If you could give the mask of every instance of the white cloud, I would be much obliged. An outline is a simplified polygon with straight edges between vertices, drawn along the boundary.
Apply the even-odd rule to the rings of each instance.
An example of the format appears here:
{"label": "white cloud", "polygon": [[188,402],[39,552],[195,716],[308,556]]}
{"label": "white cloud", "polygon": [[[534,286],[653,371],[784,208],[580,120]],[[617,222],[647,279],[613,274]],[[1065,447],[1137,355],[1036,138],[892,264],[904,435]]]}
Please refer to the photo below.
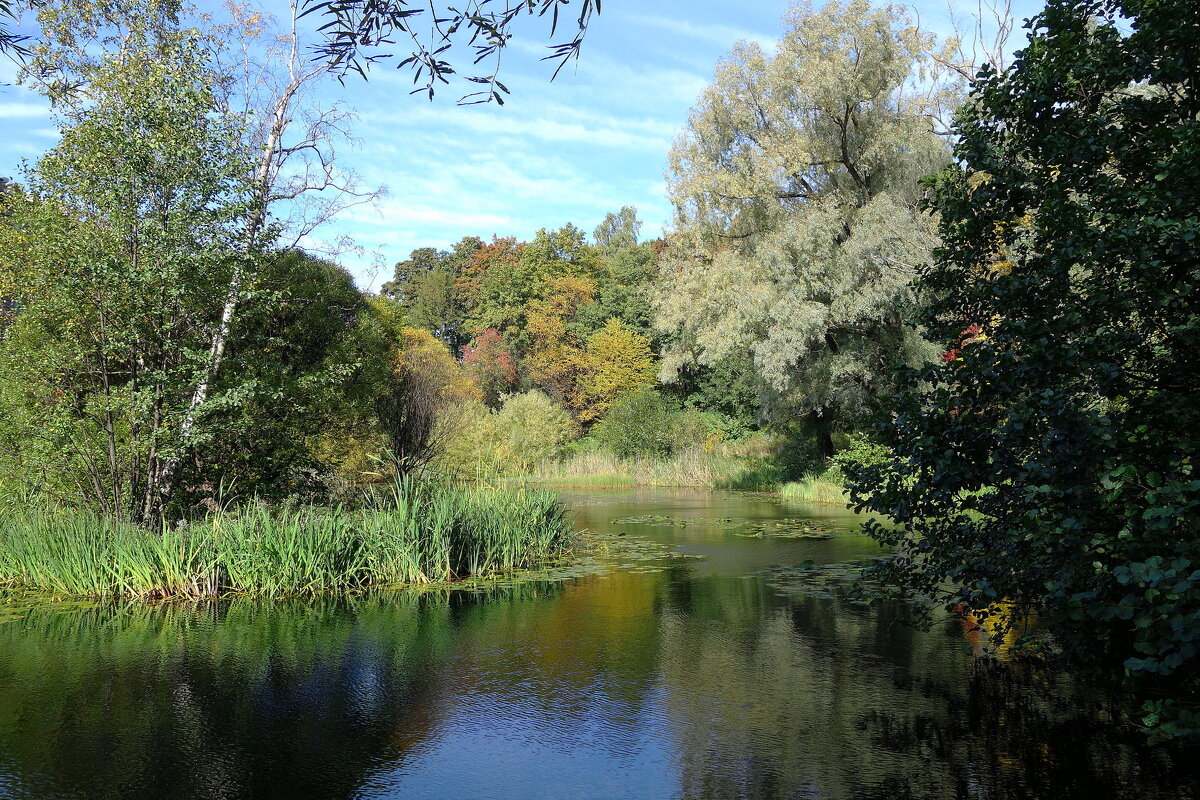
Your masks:
{"label": "white cloud", "polygon": [[632,21],[638,24],[653,26],[680,35],[730,47],[736,42],[743,40],[758,43],[764,50],[771,51],[776,47],[777,37],[717,23],[697,24],[678,18],[639,14],[625,15]]}
{"label": "white cloud", "polygon": [[385,124],[394,131],[397,126],[413,127],[426,132],[436,125],[461,130],[490,139],[510,137],[526,141],[533,140],[557,144],[573,144],[607,148],[665,151],[673,134],[673,126],[644,117],[624,118],[592,113],[582,113],[574,109],[562,107],[532,116],[493,107],[481,109],[426,107],[366,116],[375,125]]}
{"label": "white cloud", "polygon": [[4,102],[0,104],[0,119],[16,119],[35,118],[48,116],[50,110],[47,106],[35,103],[8,102]]}
{"label": "white cloud", "polygon": [[[506,214],[461,210],[449,207],[442,208],[420,205],[402,198],[390,198],[381,202],[377,211],[359,210],[343,214],[340,219],[344,222],[354,222],[373,226],[418,225],[453,230],[473,231],[490,230],[501,232],[519,225],[515,218]],[[406,238],[405,231],[392,233],[384,232],[372,232],[367,236],[382,243],[395,243]]]}

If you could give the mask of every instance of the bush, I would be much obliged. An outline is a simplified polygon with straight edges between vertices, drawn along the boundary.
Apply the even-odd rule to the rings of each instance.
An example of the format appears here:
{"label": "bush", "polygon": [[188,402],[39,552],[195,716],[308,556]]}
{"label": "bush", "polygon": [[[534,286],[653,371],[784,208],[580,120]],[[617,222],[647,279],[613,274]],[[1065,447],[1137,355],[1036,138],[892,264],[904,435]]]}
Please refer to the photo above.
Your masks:
{"label": "bush", "polygon": [[621,398],[610,407],[607,416],[593,429],[593,435],[600,445],[619,457],[646,456],[668,456],[674,451],[677,443],[676,432],[677,411],[672,402],[653,390],[644,390]]}
{"label": "bush", "polygon": [[858,434],[851,434],[846,437],[846,446],[832,458],[833,468],[830,472],[829,477],[841,480],[845,474],[856,474],[860,469],[881,467],[889,462],[892,456],[891,450],[885,446],[877,444]]}
{"label": "bush", "polygon": [[782,470],[782,479],[786,481],[798,481],[821,474],[829,467],[822,455],[819,442],[812,426],[806,418],[785,428],[782,432],[782,440],[779,451],[778,462]]}
{"label": "bush", "polygon": [[692,449],[711,451],[715,443],[727,438],[720,415],[689,408],[673,414],[670,424],[673,434],[673,450],[677,452]]}
{"label": "bush", "polygon": [[567,444],[578,437],[578,427],[571,415],[542,392],[534,390],[505,398],[501,407],[495,415],[495,453],[498,460],[518,469],[525,469],[537,462],[560,455]]}
{"label": "bush", "polygon": [[379,421],[387,440],[390,458],[397,473],[402,475],[422,468],[446,448],[456,435],[457,409],[464,404],[478,399],[478,390],[465,376],[447,346],[427,331],[410,328],[402,330],[401,346],[389,391],[382,394],[377,403]]}
{"label": "bush", "polygon": [[498,470],[497,453],[498,432],[497,415],[479,400],[472,399],[462,403],[450,414],[445,415],[446,424],[453,427],[453,433],[445,437],[445,445],[430,464],[436,473],[454,478],[479,478],[494,474]]}

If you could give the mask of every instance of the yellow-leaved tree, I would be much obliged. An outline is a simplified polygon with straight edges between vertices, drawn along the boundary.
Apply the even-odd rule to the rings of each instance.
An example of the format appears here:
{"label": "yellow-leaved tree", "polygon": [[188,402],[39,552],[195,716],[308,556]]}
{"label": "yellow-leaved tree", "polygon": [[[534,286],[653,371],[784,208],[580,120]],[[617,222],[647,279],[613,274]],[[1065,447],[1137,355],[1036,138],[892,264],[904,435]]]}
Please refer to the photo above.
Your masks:
{"label": "yellow-leaved tree", "polygon": [[585,367],[580,377],[578,399],[580,419],[586,422],[598,420],[616,400],[625,395],[654,385],[658,369],[648,337],[638,333],[616,318],[610,318],[603,327],[588,338],[585,353]]}
{"label": "yellow-leaved tree", "polygon": [[547,281],[546,297],[529,302],[526,320],[526,329],[530,342],[529,354],[526,359],[526,367],[534,385],[543,390],[555,401],[562,405],[573,408],[578,405],[577,387],[588,362],[584,344],[571,324],[578,309],[595,299],[595,282],[588,278],[572,275],[566,275]]}
{"label": "yellow-leaved tree", "polygon": [[400,347],[396,359],[392,389],[377,402],[378,416],[395,469],[402,474],[425,466],[442,451],[463,423],[462,410],[477,405],[480,398],[478,388],[464,373],[446,344],[424,330],[405,327],[401,333]]}

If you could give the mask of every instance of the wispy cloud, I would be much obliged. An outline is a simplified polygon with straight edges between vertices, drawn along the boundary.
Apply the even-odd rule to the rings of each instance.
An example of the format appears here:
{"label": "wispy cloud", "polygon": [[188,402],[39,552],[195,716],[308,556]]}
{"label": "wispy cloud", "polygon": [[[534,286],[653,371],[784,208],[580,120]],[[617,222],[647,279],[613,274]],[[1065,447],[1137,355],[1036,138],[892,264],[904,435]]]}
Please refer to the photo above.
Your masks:
{"label": "wispy cloud", "polygon": [[363,122],[392,131],[404,129],[423,134],[434,128],[470,134],[467,141],[478,146],[479,142],[501,137],[555,144],[665,152],[677,128],[675,123],[635,110],[627,114],[604,113],[553,101],[535,102],[523,97],[520,102],[503,107],[491,106],[467,108],[443,105],[407,105],[401,110],[368,113],[363,115]]}
{"label": "wispy cloud", "polygon": [[[502,232],[517,226],[519,222],[508,214],[463,211],[451,208],[439,208],[414,204],[403,199],[397,198],[383,201],[378,210],[366,210],[349,213],[343,216],[343,220],[386,227],[403,226],[431,227],[446,230],[461,230],[465,233],[475,231],[491,231]],[[385,232],[382,239],[378,233],[372,237],[381,241],[398,242],[403,236],[389,237]]]}
{"label": "wispy cloud", "polygon": [[462,129],[486,137],[508,136],[525,140],[535,140],[551,143],[566,143],[611,148],[664,150],[670,135],[655,130],[653,136],[640,131],[637,122],[627,125],[616,118],[605,123],[595,118],[585,121],[574,113],[562,119],[544,115],[534,116],[507,115],[494,109],[479,110],[455,108],[449,111],[438,108],[426,108],[407,110],[393,119],[396,124],[415,124],[423,127],[431,123]]}
{"label": "wispy cloud", "polygon": [[777,37],[753,31],[717,23],[697,24],[680,18],[632,13],[623,15],[636,24],[647,25],[667,31],[671,33],[720,45],[731,47],[735,42],[743,40],[757,43],[765,49],[770,50],[776,46]]}
{"label": "wispy cloud", "polygon": [[33,103],[9,102],[0,102],[0,119],[14,119],[35,118],[44,117],[49,115],[49,109],[44,105]]}

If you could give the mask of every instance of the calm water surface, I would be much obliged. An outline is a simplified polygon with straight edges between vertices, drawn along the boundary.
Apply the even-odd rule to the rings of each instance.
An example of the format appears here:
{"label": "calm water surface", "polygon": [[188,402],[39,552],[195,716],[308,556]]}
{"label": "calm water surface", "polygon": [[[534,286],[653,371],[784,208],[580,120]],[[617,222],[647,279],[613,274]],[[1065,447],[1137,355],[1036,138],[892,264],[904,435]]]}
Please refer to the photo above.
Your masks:
{"label": "calm water surface", "polygon": [[610,531],[616,518],[652,514],[696,519],[810,517],[830,521],[843,534],[829,541],[741,538],[718,523],[615,526],[702,559],[677,558],[560,583],[528,583],[487,593],[413,594],[268,603],[241,601],[196,606],[139,604],[11,610],[0,620],[0,797],[23,798],[629,798],[719,800],[730,798],[1190,798],[1200,796],[1200,753],[1173,745],[1152,746],[1120,720],[1125,707],[1101,686],[1077,684],[1054,672],[998,666],[973,658],[971,638],[951,621],[925,634],[902,625],[902,608],[856,606],[837,595],[800,593],[779,584],[778,566],[844,561],[876,553],[850,516],[828,509],[785,507],[769,499],[686,490],[634,490],[566,495],[582,527]]}

